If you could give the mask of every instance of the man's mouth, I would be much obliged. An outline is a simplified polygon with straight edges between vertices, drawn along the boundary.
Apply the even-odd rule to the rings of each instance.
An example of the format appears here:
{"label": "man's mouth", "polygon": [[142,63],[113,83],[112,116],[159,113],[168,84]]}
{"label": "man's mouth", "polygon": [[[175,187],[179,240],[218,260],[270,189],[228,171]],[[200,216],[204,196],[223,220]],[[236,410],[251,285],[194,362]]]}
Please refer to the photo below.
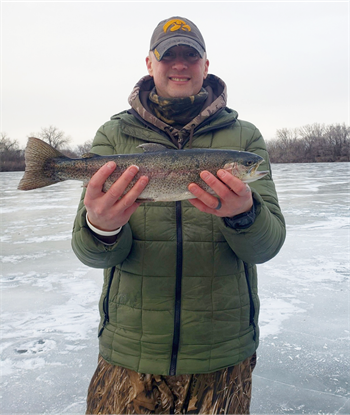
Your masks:
{"label": "man's mouth", "polygon": [[170,80],[177,82],[185,82],[189,80],[191,78],[175,77],[169,77]]}

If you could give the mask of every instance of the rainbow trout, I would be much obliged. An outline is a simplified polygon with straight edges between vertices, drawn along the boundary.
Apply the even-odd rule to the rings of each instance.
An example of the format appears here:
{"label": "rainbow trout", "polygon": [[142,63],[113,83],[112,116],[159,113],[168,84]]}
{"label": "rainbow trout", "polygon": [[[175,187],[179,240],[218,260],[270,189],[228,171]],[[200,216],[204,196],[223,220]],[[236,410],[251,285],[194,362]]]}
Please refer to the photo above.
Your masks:
{"label": "rainbow trout", "polygon": [[117,167],[105,183],[103,191],[107,191],[110,187],[130,165],[138,165],[139,171],[131,183],[126,192],[132,187],[141,175],[149,177],[149,182],[137,201],[176,201],[194,198],[187,188],[189,184],[193,182],[199,185],[205,190],[213,192],[199,176],[201,171],[207,170],[214,174],[220,169],[224,169],[248,184],[263,177],[269,172],[257,170],[264,158],[252,153],[243,151],[210,149],[171,150],[162,145],[149,143],[139,145],[143,152],[132,154],[125,154],[106,156],[101,156],[90,153],[78,159],[69,158],[40,139],[30,137],[25,150],[25,173],[18,186],[18,190],[30,190],[47,186],[66,180],[80,180],[86,186],[93,175],[105,164],[110,161],[114,161]]}

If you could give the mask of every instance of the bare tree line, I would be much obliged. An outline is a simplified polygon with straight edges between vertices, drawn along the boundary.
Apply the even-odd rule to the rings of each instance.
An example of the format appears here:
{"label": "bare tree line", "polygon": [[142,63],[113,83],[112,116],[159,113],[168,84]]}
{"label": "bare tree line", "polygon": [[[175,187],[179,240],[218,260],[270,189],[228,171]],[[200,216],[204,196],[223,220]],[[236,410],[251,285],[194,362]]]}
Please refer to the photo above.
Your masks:
{"label": "bare tree line", "polygon": [[[42,128],[40,132],[36,133],[32,133],[27,137],[36,137],[41,139],[68,156],[74,158],[79,158],[90,151],[92,144],[92,139],[88,140],[72,149],[69,145],[71,138],[55,126],[50,126],[46,128]],[[18,140],[11,140],[6,133],[1,133],[0,142],[0,171],[24,171],[25,167],[24,150],[20,148]]]}
{"label": "bare tree line", "polygon": [[350,161],[350,128],[344,124],[337,124],[327,125],[314,123],[316,124],[308,125],[294,129],[282,129],[277,131],[275,139],[267,141],[267,147],[270,157],[271,163],[305,163],[328,162],[346,162]]}
{"label": "bare tree line", "polygon": [[19,145],[18,140],[12,140],[8,137],[6,133],[1,133],[0,142],[0,171],[23,171],[25,167],[24,155],[24,151],[20,149]]}
{"label": "bare tree line", "polygon": [[[318,124],[313,124],[294,129],[283,129],[277,130],[275,139],[266,141],[267,147],[270,157],[271,163],[305,163],[328,162],[346,162],[350,161],[350,128],[344,124],[334,124],[330,125]],[[71,140],[65,133],[54,126],[50,126],[42,129],[37,133],[32,133],[28,136],[34,136],[40,138],[69,157],[77,158],[90,151],[92,143],[92,139],[88,140],[72,149],[68,146]],[[0,171],[23,171],[25,166],[24,155],[24,149],[21,149],[17,140],[10,139],[6,133],[1,133],[0,140]]]}

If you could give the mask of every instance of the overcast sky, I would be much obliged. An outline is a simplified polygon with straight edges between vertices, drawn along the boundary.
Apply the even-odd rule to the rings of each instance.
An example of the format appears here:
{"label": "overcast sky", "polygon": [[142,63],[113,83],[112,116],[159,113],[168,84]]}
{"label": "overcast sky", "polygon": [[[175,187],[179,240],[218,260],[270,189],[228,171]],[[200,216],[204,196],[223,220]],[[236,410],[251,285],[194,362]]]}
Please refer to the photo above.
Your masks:
{"label": "overcast sky", "polygon": [[2,85],[1,130],[24,146],[29,135],[53,124],[72,138],[72,147],[94,137],[96,130],[114,114],[129,108],[128,97],[135,83],[146,74],[145,58],[148,52],[150,36],[160,20],[177,15],[189,18],[199,27],[205,39],[210,63],[209,72],[221,77],[228,86],[228,106],[238,111],[240,118],[255,123],[267,140],[274,137],[277,129],[286,128],[290,129],[314,123],[328,124],[349,122],[349,1],[303,2],[219,2],[134,2],[130,0],[126,2],[48,2],[1,2],[2,22],[2,46],[1,57]]}

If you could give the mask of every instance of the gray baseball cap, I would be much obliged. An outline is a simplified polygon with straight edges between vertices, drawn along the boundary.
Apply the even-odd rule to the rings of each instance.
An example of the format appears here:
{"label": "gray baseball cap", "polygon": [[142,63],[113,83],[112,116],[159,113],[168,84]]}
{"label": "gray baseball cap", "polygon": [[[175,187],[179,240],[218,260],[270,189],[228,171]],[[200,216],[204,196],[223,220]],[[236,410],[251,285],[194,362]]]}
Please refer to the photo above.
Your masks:
{"label": "gray baseball cap", "polygon": [[195,24],[186,18],[175,16],[160,22],[157,26],[153,33],[150,44],[150,49],[154,54],[157,60],[160,61],[167,50],[172,47],[178,45],[186,45],[192,47],[197,50],[201,57],[202,58],[206,50],[205,43],[203,38],[199,30]]}

